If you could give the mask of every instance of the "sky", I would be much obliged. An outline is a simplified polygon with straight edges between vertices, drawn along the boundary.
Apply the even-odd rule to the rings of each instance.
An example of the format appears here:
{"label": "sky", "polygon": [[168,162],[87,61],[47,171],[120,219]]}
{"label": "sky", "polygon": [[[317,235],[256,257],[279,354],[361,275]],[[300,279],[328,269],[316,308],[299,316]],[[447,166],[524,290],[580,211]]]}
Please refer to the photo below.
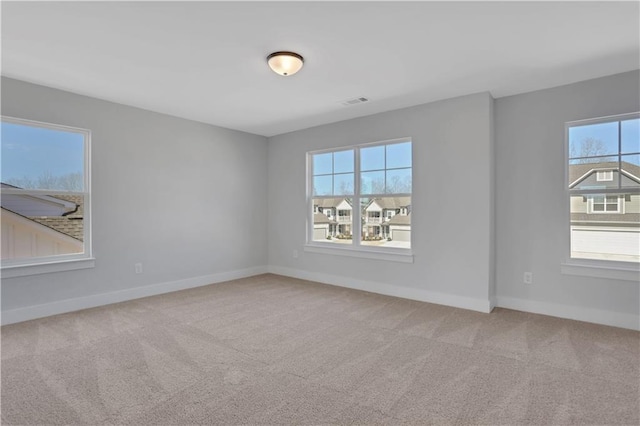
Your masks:
{"label": "sky", "polygon": [[66,175],[70,173],[83,173],[84,167],[84,138],[83,134],[22,125],[12,123],[2,122],[1,129],[1,162],[0,177],[3,183],[12,178],[17,179],[25,177],[35,180],[45,172],[58,176]]}
{"label": "sky", "polygon": [[[570,152],[571,156],[579,156],[582,151],[582,147],[586,139],[591,138],[602,141],[604,149],[599,155],[613,154],[618,155],[618,122],[611,122],[572,127],[569,130],[569,136]],[[640,119],[627,120],[622,121],[621,132],[621,153],[640,153]],[[638,155],[626,157],[628,161],[638,158]]]}
{"label": "sky", "polygon": [[[371,188],[374,188],[374,182],[391,182],[395,179],[410,182],[412,161],[411,142],[360,148],[361,192],[364,194],[371,193]],[[352,195],[354,184],[354,149],[313,155],[313,182],[315,195]]]}

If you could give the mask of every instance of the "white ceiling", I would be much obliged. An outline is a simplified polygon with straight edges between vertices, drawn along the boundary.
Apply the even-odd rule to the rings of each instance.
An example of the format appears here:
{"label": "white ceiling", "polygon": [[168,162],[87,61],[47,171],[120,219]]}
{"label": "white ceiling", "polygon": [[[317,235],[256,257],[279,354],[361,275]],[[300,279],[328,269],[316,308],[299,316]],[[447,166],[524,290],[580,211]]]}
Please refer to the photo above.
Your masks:
{"label": "white ceiling", "polygon": [[[638,2],[530,2],[500,3],[478,2],[319,2],[200,2],[190,3],[168,2],[77,2],[2,2],[2,75],[202,122],[267,136],[465,94],[489,91],[497,98],[640,68],[640,19]],[[305,57],[305,66],[296,76],[280,77],[268,69],[265,57],[275,50],[294,50]],[[371,102],[345,107],[341,102],[361,95]]]}

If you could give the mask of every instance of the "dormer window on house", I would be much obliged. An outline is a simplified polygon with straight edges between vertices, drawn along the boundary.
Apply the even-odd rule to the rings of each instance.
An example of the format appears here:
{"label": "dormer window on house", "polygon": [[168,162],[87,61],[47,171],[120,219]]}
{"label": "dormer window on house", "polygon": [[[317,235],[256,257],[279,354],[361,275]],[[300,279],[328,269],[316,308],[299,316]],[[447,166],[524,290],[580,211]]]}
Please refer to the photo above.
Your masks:
{"label": "dormer window on house", "polygon": [[640,114],[634,113],[619,116],[568,123],[566,136],[568,159],[567,163],[568,189],[570,208],[570,258],[603,261],[631,262],[636,263],[640,262]]}
{"label": "dormer window on house", "polygon": [[612,169],[607,171],[597,171],[596,180],[599,182],[609,181],[613,181],[613,173]]}
{"label": "dormer window on house", "polygon": [[[362,145],[328,151],[308,153],[308,195],[309,211],[313,213],[308,223],[308,242],[336,247],[370,250],[409,250],[411,246],[412,144],[409,139]],[[323,213],[329,211],[336,213],[332,214]]]}

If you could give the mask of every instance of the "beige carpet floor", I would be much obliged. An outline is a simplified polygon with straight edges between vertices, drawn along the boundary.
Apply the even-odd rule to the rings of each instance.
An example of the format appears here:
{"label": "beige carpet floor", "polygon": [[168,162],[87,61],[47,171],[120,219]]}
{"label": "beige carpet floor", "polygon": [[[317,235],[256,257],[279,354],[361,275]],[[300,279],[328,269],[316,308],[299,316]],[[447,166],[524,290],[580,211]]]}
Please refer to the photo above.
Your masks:
{"label": "beige carpet floor", "polygon": [[129,424],[133,425],[240,424],[536,424],[640,424],[640,333],[632,331],[501,309],[485,314],[362,292],[272,275],[255,277],[2,327],[1,412],[2,424],[40,425],[49,424]]}

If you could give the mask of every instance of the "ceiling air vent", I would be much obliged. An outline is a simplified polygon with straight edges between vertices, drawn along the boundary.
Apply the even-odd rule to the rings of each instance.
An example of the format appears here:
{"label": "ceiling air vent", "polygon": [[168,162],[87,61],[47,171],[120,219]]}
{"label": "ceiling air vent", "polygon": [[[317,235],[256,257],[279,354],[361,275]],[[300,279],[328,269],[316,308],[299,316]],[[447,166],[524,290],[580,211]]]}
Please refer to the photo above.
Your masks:
{"label": "ceiling air vent", "polygon": [[366,102],[370,101],[369,100],[369,99],[365,97],[356,97],[358,98],[349,99],[345,101],[342,102],[342,105],[347,106],[349,106]]}

